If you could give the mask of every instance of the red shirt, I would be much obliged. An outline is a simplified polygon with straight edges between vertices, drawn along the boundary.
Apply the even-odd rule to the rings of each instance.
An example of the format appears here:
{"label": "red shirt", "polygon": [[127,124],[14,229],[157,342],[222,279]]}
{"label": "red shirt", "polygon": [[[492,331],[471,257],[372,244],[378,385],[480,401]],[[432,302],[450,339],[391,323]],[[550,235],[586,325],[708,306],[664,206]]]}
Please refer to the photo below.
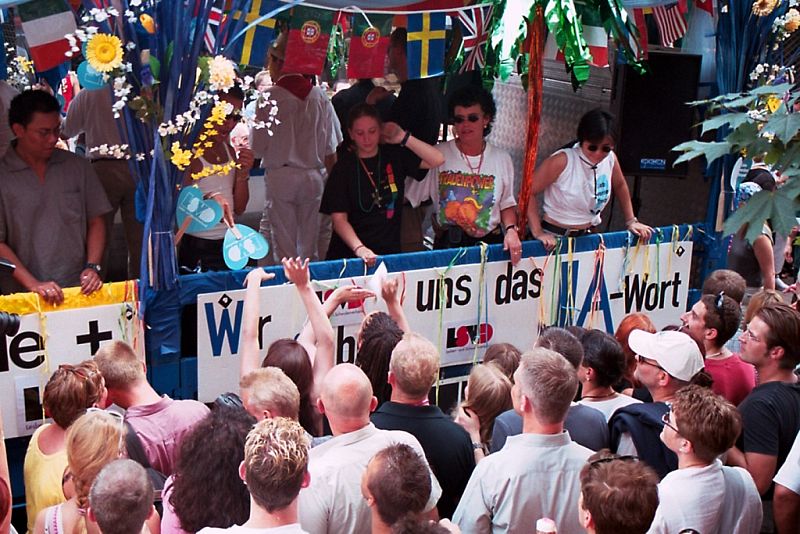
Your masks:
{"label": "red shirt", "polygon": [[712,390],[722,396],[735,405],[739,404],[750,392],[755,386],[756,379],[755,369],[752,365],[741,360],[738,354],[733,354],[729,357],[724,359],[705,359],[705,369],[714,379]]}

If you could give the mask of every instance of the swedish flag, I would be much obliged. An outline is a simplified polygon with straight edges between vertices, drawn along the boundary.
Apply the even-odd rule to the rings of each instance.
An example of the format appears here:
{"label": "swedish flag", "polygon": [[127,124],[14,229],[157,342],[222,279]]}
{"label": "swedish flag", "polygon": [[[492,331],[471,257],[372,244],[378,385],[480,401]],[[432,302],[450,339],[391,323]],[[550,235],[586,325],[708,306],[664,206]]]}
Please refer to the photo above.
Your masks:
{"label": "swedish flag", "polygon": [[443,74],[444,70],[446,14],[442,12],[424,13],[408,14],[407,19],[407,49],[408,75],[409,79],[426,78]]}
{"label": "swedish flag", "polygon": [[[240,64],[260,68],[265,66],[267,50],[275,38],[275,19],[266,19],[246,32],[243,37],[233,44],[234,49],[230,58]],[[251,9],[245,16],[242,28],[276,8],[279,3],[274,0],[253,0]],[[233,13],[233,18],[237,20],[241,18],[243,12],[237,11]]]}

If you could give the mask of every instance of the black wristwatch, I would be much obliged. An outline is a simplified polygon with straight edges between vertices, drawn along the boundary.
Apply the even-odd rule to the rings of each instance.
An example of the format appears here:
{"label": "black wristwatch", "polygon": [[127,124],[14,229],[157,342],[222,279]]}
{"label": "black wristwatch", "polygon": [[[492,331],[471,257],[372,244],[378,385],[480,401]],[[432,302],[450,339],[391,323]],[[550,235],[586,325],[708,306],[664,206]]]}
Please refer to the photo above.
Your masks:
{"label": "black wristwatch", "polygon": [[102,268],[99,264],[89,262],[88,264],[87,262],[84,269],[91,269],[95,271],[100,276]]}

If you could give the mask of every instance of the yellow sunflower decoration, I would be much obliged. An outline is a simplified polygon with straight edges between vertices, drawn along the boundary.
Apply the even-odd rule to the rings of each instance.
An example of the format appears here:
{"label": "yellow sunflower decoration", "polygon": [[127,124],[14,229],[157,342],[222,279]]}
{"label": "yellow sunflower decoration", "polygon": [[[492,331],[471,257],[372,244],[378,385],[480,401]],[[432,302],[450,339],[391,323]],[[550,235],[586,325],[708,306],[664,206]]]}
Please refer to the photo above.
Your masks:
{"label": "yellow sunflower decoration", "polygon": [[122,64],[123,56],[122,42],[119,38],[113,35],[98,33],[89,40],[86,46],[86,58],[92,68],[100,72],[109,72],[118,67]]}

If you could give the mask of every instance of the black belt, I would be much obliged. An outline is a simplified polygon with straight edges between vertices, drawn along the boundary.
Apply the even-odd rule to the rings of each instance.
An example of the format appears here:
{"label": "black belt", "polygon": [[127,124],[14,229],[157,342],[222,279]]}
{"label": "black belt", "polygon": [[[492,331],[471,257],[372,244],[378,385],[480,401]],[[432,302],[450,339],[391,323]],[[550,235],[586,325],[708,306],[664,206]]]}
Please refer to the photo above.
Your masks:
{"label": "black belt", "polygon": [[578,237],[592,234],[591,228],[579,229],[574,229],[564,228],[553,224],[543,220],[541,224],[542,229],[557,235],[568,237]]}

